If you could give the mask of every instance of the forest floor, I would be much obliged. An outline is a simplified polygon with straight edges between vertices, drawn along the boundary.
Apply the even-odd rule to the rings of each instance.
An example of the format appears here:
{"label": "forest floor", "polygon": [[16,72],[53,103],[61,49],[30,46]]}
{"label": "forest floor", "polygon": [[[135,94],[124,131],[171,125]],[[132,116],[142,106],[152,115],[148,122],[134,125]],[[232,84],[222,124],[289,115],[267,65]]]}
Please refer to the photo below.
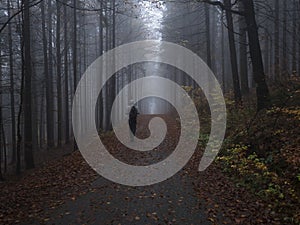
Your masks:
{"label": "forest floor", "polygon": [[[214,162],[205,172],[197,173],[197,165],[202,154],[201,147],[199,147],[189,164],[180,172],[166,181],[155,185],[144,187],[128,187],[113,183],[97,175],[86,163],[78,151],[71,153],[58,160],[54,160],[43,166],[26,172],[20,179],[1,184],[0,205],[0,224],[280,224],[264,202],[244,188],[236,186],[222,171]],[[158,161],[169,155],[176,146],[178,135],[175,131],[177,124],[174,118],[164,117],[168,125],[168,132],[167,137],[157,149],[148,153],[129,154],[121,144],[115,141],[115,137],[109,134],[102,137],[103,141],[111,150],[111,154],[126,162],[135,163]],[[140,116],[138,134],[140,138],[148,135],[147,126],[150,116]]]}
{"label": "forest floor", "polygon": [[[205,101],[201,102],[201,97],[193,92],[194,100],[200,104],[199,110],[201,129],[198,146],[192,158],[183,170],[164,182],[146,187],[130,187],[117,184],[107,180],[97,174],[86,162],[78,151],[72,151],[71,145],[66,146],[57,156],[54,152],[47,163],[37,163],[37,168],[24,172],[22,176],[0,183],[0,224],[163,224],[299,224],[300,212],[300,105],[300,80],[283,92],[278,89],[272,94],[272,107],[259,113],[255,113],[255,105],[251,103],[251,99],[241,107],[237,107],[227,98],[228,117],[226,138],[222,149],[217,158],[208,169],[203,172],[198,172],[197,168],[208,139],[210,129],[208,108]],[[160,161],[171,154],[177,143],[179,135],[179,125],[175,117],[159,115],[166,121],[168,129],[166,137],[159,147],[149,152],[139,152],[128,149],[119,142],[111,131],[101,135],[101,139],[113,156],[126,163],[136,165],[144,165]],[[148,123],[152,116],[139,115],[137,137],[144,138],[149,136]]]}

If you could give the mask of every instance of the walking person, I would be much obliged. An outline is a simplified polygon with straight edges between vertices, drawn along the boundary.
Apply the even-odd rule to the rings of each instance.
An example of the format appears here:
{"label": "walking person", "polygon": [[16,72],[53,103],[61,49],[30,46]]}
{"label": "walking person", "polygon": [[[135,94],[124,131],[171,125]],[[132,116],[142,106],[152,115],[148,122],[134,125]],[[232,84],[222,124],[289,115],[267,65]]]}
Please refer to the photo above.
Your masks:
{"label": "walking person", "polygon": [[129,115],[129,119],[128,123],[129,121],[130,133],[130,138],[132,142],[134,138],[132,137],[136,135],[137,118],[137,117],[139,113],[136,107],[134,106],[136,105],[133,105],[130,110]]}

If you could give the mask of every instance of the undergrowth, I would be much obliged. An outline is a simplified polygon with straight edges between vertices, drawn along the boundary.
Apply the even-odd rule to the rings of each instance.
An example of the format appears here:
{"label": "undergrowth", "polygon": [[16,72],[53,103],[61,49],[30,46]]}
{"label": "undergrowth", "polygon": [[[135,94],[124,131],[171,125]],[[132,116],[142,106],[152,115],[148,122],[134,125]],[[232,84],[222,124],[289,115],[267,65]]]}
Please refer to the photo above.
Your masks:
{"label": "undergrowth", "polygon": [[[271,95],[272,107],[256,113],[255,99],[254,95],[249,94],[244,100],[242,106],[236,106],[232,100],[232,94],[226,95],[227,115],[227,129],[225,141],[217,159],[217,164],[235,183],[237,187],[245,187],[266,202],[273,217],[281,221],[282,224],[300,224],[300,218],[300,134],[300,80],[295,78],[278,87],[271,89]],[[205,146],[209,137],[210,125],[209,107],[202,93],[197,90],[192,94],[200,115],[200,121],[202,130],[199,137],[199,144]]]}

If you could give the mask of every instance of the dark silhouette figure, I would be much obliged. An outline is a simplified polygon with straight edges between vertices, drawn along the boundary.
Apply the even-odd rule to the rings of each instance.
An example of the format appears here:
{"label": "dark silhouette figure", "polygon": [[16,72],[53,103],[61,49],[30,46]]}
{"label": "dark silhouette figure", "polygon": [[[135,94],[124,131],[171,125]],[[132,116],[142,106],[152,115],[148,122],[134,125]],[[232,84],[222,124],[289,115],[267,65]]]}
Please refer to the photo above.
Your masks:
{"label": "dark silhouette figure", "polygon": [[[136,107],[134,106],[132,106],[130,111],[129,114],[129,126],[131,131],[134,136],[135,136],[136,132],[137,118],[137,116],[139,113]],[[131,134],[131,139],[133,139],[132,135]]]}

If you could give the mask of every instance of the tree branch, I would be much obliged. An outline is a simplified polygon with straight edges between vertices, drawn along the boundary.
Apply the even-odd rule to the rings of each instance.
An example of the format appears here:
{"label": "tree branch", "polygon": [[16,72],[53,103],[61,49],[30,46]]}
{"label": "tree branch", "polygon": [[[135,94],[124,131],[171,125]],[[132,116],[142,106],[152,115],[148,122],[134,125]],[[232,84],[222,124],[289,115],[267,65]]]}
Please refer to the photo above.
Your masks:
{"label": "tree branch", "polygon": [[243,12],[236,10],[231,9],[233,8],[227,9],[225,6],[222,2],[218,1],[206,0],[202,0],[202,2],[207,3],[211,5],[217,6],[221,8],[221,9],[226,11],[230,11],[234,14],[241,15],[239,16],[244,16],[244,12]]}
{"label": "tree branch", "polygon": [[[0,34],[10,22],[13,18],[20,14],[23,10],[23,8],[24,10],[23,5],[20,10],[19,10],[15,13],[9,18],[8,19],[2,26],[0,29]],[[29,6],[30,8],[39,4],[44,0],[39,0],[39,1]]]}

